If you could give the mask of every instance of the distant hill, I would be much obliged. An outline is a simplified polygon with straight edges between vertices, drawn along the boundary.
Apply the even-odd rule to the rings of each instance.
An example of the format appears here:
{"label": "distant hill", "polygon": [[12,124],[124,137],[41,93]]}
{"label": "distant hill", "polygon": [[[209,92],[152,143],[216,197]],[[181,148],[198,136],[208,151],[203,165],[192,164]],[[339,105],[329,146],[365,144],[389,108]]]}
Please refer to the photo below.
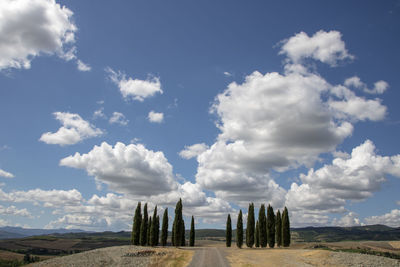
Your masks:
{"label": "distant hill", "polygon": [[373,241],[392,240],[400,240],[400,228],[394,228],[383,225],[370,225],[366,226],[344,227],[315,227],[295,228],[291,229],[292,233],[292,240],[299,242],[325,242],[350,241],[356,241],[369,240]]}
{"label": "distant hill", "polygon": [[19,238],[27,237],[29,236],[46,235],[53,234],[80,233],[90,233],[79,229],[34,229],[18,227],[13,227],[7,226],[5,227],[0,227],[0,239]]}

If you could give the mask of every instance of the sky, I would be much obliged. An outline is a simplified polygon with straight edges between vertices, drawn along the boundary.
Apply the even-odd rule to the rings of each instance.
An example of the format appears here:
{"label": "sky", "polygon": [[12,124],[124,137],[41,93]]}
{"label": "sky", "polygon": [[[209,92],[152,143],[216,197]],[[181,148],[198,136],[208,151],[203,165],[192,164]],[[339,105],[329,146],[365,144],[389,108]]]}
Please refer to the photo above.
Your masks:
{"label": "sky", "polygon": [[33,228],[68,228],[98,231],[131,230],[134,210],[138,202],[148,202],[150,213],[157,204],[159,214],[168,207],[171,222],[175,203],[182,197],[187,228],[191,214],[195,216],[197,228],[224,228],[227,215],[231,214],[234,223],[239,210],[243,210],[246,218],[248,203],[255,202],[256,214],[261,204],[271,204],[275,210],[289,208],[292,226],[347,226],[377,224],[400,227],[400,141],[399,71],[400,67],[400,1],[234,1],[152,0],[146,1],[2,0],[0,7],[0,226],[19,226]]}

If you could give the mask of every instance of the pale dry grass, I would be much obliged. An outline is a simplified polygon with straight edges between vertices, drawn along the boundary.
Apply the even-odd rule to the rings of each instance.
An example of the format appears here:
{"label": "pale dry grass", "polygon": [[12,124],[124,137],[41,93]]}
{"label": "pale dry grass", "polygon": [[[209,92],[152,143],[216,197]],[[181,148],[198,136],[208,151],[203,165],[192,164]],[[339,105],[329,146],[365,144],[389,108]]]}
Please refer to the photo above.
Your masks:
{"label": "pale dry grass", "polygon": [[330,256],[332,252],[323,250],[286,249],[279,248],[271,249],[252,249],[244,248],[242,249],[232,248],[230,249],[226,249],[227,257],[232,267],[238,267],[275,266],[341,266],[330,263]]}
{"label": "pale dry grass", "polygon": [[153,258],[150,265],[148,266],[154,267],[158,266],[175,267],[184,267],[188,265],[191,261],[194,254],[194,251],[188,250],[184,250],[177,248],[165,248],[161,249],[157,249],[157,251],[166,253],[162,256],[157,256],[153,257]]}
{"label": "pale dry grass", "polygon": [[392,241],[388,242],[392,247],[396,249],[400,249],[400,241]]}

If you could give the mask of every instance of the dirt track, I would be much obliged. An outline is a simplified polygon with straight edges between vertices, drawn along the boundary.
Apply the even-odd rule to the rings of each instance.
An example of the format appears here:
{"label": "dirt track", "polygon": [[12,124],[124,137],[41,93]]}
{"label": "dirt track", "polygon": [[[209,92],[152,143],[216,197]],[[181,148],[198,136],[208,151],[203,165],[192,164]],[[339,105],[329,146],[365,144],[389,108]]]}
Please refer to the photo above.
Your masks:
{"label": "dirt track", "polygon": [[192,267],[211,266],[226,267],[230,266],[229,262],[227,260],[224,255],[224,251],[222,251],[222,249],[218,247],[200,247],[196,248],[189,248],[195,250],[195,253],[190,264],[189,263],[189,267]]}

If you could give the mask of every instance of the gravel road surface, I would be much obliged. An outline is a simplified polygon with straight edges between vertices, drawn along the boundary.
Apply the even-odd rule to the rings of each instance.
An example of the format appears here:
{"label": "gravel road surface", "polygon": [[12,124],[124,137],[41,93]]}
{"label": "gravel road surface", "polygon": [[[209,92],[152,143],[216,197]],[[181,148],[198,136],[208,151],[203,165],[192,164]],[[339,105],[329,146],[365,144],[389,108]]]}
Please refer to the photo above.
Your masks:
{"label": "gravel road surface", "polygon": [[226,258],[225,259],[225,254],[223,250],[221,248],[215,247],[198,247],[196,248],[189,248],[187,249],[195,250],[195,253],[190,264],[189,263],[189,267],[201,267],[206,266],[225,267],[229,267],[230,265]]}

